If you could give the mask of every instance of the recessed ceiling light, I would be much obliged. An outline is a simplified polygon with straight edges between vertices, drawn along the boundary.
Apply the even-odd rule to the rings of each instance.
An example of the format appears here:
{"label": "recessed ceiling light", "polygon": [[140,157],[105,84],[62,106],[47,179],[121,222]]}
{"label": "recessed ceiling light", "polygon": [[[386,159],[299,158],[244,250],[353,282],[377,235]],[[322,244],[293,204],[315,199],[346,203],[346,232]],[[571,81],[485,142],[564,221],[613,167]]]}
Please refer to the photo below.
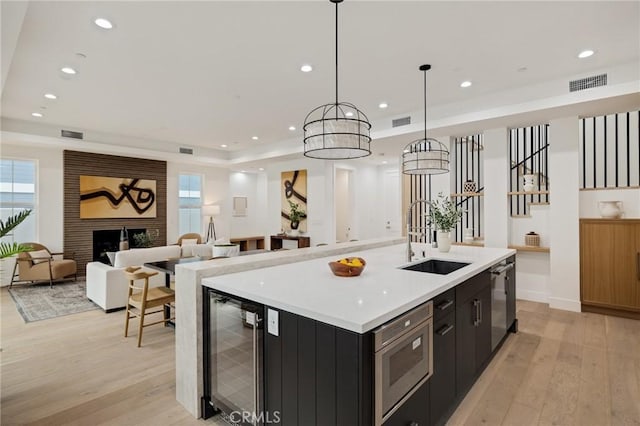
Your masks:
{"label": "recessed ceiling light", "polygon": [[63,73],[73,75],[77,73],[76,70],[70,67],[63,67],[61,70]]}
{"label": "recessed ceiling light", "polygon": [[34,112],[31,114],[33,117],[37,117],[39,118],[43,117],[43,114],[42,114],[38,112]]}
{"label": "recessed ceiling light", "polygon": [[44,96],[45,98],[53,100],[57,99],[57,96],[53,94],[49,93],[46,93]]}
{"label": "recessed ceiling light", "polygon": [[469,81],[465,81],[460,84],[460,87],[465,88],[469,87],[473,84]]}
{"label": "recessed ceiling light", "polygon": [[347,117],[351,117],[353,116],[353,112],[349,111],[345,113],[346,118]]}
{"label": "recessed ceiling light", "polygon": [[252,140],[258,140],[259,139],[258,136],[252,136]]}
{"label": "recessed ceiling light", "polygon": [[220,146],[223,148],[225,148],[229,145],[225,144],[222,144]]}
{"label": "recessed ceiling light", "polygon": [[261,167],[260,166],[259,171],[264,171],[264,169],[265,168]]}
{"label": "recessed ceiling light", "polygon": [[294,126],[290,126],[289,129],[291,131],[295,131],[296,129],[296,127]]}
{"label": "recessed ceiling light", "polygon": [[241,170],[241,173],[245,173],[246,171],[245,170]]}
{"label": "recessed ceiling light", "polygon": [[586,58],[591,56],[595,53],[594,52],[593,50],[584,50],[578,54],[578,58]]}
{"label": "recessed ceiling light", "polygon": [[111,29],[113,28],[113,24],[108,20],[104,18],[98,18],[94,20],[94,23],[101,28],[106,29]]}
{"label": "recessed ceiling light", "polygon": [[313,67],[312,66],[308,64],[305,64],[301,66],[300,70],[303,72],[307,73],[312,71],[313,69]]}
{"label": "recessed ceiling light", "polygon": [[386,161],[382,161],[382,164],[386,164],[389,163],[385,160]]}
{"label": "recessed ceiling light", "polygon": [[384,109],[388,107],[388,104],[384,102],[383,102],[378,105],[380,109]]}

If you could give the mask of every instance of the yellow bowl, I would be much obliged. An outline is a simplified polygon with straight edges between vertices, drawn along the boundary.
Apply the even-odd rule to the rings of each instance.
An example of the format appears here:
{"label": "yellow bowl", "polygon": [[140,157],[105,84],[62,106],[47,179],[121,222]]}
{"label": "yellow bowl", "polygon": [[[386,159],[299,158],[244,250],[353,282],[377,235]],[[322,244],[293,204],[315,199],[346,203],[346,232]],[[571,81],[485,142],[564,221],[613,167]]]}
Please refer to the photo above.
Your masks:
{"label": "yellow bowl", "polygon": [[335,261],[329,262],[328,264],[332,271],[334,275],[342,277],[348,277],[359,276],[365,268],[366,264],[365,260],[359,257],[350,257],[346,258],[349,262],[353,259],[359,259],[363,266],[352,266],[348,265]]}

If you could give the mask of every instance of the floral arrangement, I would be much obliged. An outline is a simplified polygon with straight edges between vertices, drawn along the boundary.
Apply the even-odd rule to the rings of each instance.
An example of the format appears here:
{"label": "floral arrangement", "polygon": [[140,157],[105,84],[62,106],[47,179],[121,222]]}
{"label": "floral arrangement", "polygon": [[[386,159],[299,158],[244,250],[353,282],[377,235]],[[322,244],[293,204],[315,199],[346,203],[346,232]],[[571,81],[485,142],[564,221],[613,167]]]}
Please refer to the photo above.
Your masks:
{"label": "floral arrangement", "polygon": [[439,231],[448,232],[452,230],[460,219],[462,215],[463,211],[462,209],[457,207],[456,204],[447,197],[440,191],[436,200],[431,202],[431,206],[429,210],[429,216],[431,221]]}

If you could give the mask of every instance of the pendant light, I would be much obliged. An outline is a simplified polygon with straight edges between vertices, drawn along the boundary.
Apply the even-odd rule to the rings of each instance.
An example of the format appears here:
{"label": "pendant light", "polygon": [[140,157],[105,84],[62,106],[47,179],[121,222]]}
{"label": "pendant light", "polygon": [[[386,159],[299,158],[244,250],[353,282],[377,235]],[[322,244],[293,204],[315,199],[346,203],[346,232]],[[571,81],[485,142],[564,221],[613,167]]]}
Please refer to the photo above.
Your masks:
{"label": "pendant light", "polygon": [[338,4],[344,0],[329,0],[335,4],[335,48],[336,52],[335,65],[336,70],[335,77],[335,102],[317,107],[308,114],[304,123],[304,155],[311,158],[332,160],[357,158],[371,155],[370,144],[371,140],[370,133],[371,126],[365,114],[352,104],[338,101]]}
{"label": "pendant light", "polygon": [[427,82],[426,73],[431,67],[430,64],[420,65],[419,70],[424,72],[424,137],[408,144],[403,150],[402,159],[403,173],[413,175],[425,175],[440,174],[449,172],[449,152],[446,146],[437,140],[432,138],[427,137],[426,91]]}

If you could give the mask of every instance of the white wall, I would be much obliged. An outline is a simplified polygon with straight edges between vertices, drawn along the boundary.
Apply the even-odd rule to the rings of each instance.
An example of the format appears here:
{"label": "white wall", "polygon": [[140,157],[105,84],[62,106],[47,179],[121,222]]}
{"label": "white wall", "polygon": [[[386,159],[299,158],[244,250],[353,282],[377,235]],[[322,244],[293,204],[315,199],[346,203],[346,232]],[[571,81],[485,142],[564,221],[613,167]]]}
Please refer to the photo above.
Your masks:
{"label": "white wall", "polygon": [[36,212],[37,218],[36,240],[47,247],[52,251],[59,252],[63,251],[63,154],[62,150],[45,148],[40,147],[36,149],[20,145],[9,145],[3,139],[2,152],[2,158],[37,160],[37,180],[36,184],[37,200]]}
{"label": "white wall", "polygon": [[280,233],[280,215],[281,173],[285,171],[307,169],[307,192],[308,196],[307,211],[307,234],[311,239],[311,245],[334,242],[336,234],[335,213],[335,168],[348,169],[351,173],[351,183],[353,208],[350,238],[360,240],[384,236],[386,231],[384,227],[384,209],[380,208],[381,204],[381,191],[377,190],[376,183],[383,179],[380,175],[385,169],[376,166],[358,162],[335,162],[302,158],[293,160],[272,163],[266,167],[267,183],[267,200],[265,235]]}
{"label": "white wall", "polygon": [[232,172],[229,177],[229,204],[232,209],[232,201],[233,197],[247,197],[247,212],[246,216],[230,216],[230,230],[228,234],[222,236],[233,238],[255,236],[266,236],[267,182],[266,173],[252,173]]}
{"label": "white wall", "polygon": [[[331,242],[335,237],[335,229],[333,223],[333,204],[332,197],[333,191],[331,191],[331,199],[327,201],[327,181],[333,184],[333,169],[330,170],[330,176],[326,177],[325,162],[318,160],[312,160],[304,158],[289,161],[275,162],[266,167],[267,185],[267,204],[265,212],[265,235],[275,235],[281,231],[281,221],[280,217],[281,207],[281,173],[286,171],[299,170],[307,170],[307,231],[306,236],[310,236],[312,245],[322,242]],[[266,249],[270,248],[268,237],[266,243]]]}
{"label": "white wall", "polygon": [[623,218],[640,218],[640,189],[634,188],[635,189],[600,190],[580,191],[579,195],[580,207],[580,218],[600,218],[598,203],[601,201],[622,201]]}
{"label": "white wall", "polygon": [[508,243],[508,229],[509,217],[508,200],[506,195],[509,190],[507,177],[509,173],[508,144],[508,130],[504,128],[488,130],[484,132],[484,194],[484,243],[486,247],[506,247]]}
{"label": "white wall", "polygon": [[550,132],[552,139],[550,146],[549,161],[550,199],[549,224],[550,234],[557,237],[551,239],[549,297],[550,307],[580,312],[579,219],[579,122],[577,117],[569,117],[561,119],[550,121]]}
{"label": "white wall", "polygon": [[350,194],[352,194],[349,186],[351,181],[350,176],[351,170],[340,168],[336,168],[335,173],[335,193],[334,193],[336,221],[336,231],[335,242],[343,242],[351,239],[351,224],[354,220],[351,216],[352,208]]}
{"label": "white wall", "polygon": [[[216,234],[218,238],[230,236],[231,201],[229,195],[229,173],[227,169],[180,163],[167,162],[167,244],[175,243],[179,237],[178,218],[178,178],[180,174],[199,174],[203,176],[203,204],[215,204],[220,206],[222,213],[214,218],[215,222]],[[202,217],[201,232],[204,239],[207,232],[209,218]]]}

